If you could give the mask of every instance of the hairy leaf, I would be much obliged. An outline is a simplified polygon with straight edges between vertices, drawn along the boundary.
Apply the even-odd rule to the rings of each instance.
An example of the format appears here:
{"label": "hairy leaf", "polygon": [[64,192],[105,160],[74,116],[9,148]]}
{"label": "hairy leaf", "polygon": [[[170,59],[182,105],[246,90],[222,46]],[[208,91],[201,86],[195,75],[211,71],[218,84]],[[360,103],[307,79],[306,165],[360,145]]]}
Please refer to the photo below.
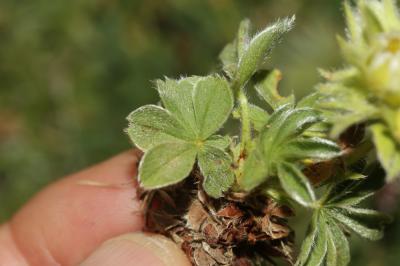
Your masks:
{"label": "hairy leaf", "polygon": [[127,132],[132,141],[136,144],[136,146],[145,151],[159,144],[170,142],[175,142],[181,139],[190,139],[190,136],[179,122],[166,110],[154,105],[146,105],[132,112],[127,118],[129,125]]}
{"label": "hairy leaf", "polygon": [[236,75],[236,83],[239,87],[243,87],[251,77],[257,70],[269,54],[273,46],[280,40],[284,33],[288,32],[292,27],[294,22],[294,18],[288,18],[279,21],[259,33],[252,38],[243,54],[240,58],[238,68]]}
{"label": "hairy leaf", "polygon": [[231,43],[227,44],[220,54],[219,57],[222,63],[222,66],[224,71],[229,78],[234,78],[234,76],[236,72],[238,60],[237,47],[237,40],[236,40]]}
{"label": "hairy leaf", "polygon": [[261,131],[267,123],[269,118],[269,114],[263,109],[255,105],[250,104],[249,107],[249,114],[252,125],[255,131]]}
{"label": "hairy leaf", "polygon": [[327,226],[328,241],[328,245],[326,261],[327,266],[345,266],[349,264],[350,260],[350,251],[349,244],[347,238],[341,229],[333,219],[333,218],[329,217],[327,221],[328,225]]}
{"label": "hairy leaf", "polygon": [[348,265],[350,258],[349,244],[345,235],[342,230],[335,221],[325,209],[319,209],[314,211],[313,217],[311,222],[305,239],[301,247],[301,251],[296,263],[297,266],[311,266],[315,265],[338,266],[344,266]]}
{"label": "hairy leaf", "polygon": [[348,207],[343,208],[329,208],[329,212],[331,216],[351,230],[363,237],[373,240],[379,240],[383,235],[383,225],[389,222],[390,220],[387,216],[375,211],[371,210],[356,208]]}
{"label": "hairy leaf", "polygon": [[196,145],[183,142],[176,142],[174,143],[167,143],[161,144],[147,151],[143,157],[139,167],[139,179],[143,187],[147,189],[154,189],[177,183],[188,176],[195,162],[197,151]]}
{"label": "hairy leaf", "polygon": [[265,181],[268,174],[268,169],[264,159],[264,157],[260,150],[256,148],[250,154],[244,163],[243,170],[243,176],[239,177],[238,180],[240,186],[247,191],[249,191],[261,184]]}
{"label": "hairy leaf", "polygon": [[181,123],[191,135],[195,139],[199,134],[199,130],[196,121],[195,112],[193,104],[193,100],[194,88],[200,78],[201,77],[192,77],[179,80],[175,80],[167,79],[164,81],[159,80],[156,82],[158,91],[161,99],[164,106],[177,120],[181,122]]}
{"label": "hairy leaf", "polygon": [[313,251],[314,246],[316,241],[318,237],[319,229],[318,227],[319,217],[318,213],[314,213],[310,224],[308,228],[307,234],[302,244],[299,256],[298,256],[295,266],[300,266],[307,265],[308,258],[309,258]]}
{"label": "hairy leaf", "polygon": [[199,139],[205,139],[218,130],[227,119],[233,107],[233,95],[228,83],[225,79],[219,77],[209,76],[198,81],[195,86],[194,90],[193,99],[194,115],[197,127],[199,131]]}
{"label": "hairy leaf", "polygon": [[336,143],[325,139],[315,137],[309,138],[300,137],[288,142],[284,147],[283,145],[281,155],[289,160],[297,160],[307,158],[313,158],[314,162],[326,160],[339,156],[342,152]]}
{"label": "hairy leaf", "polygon": [[234,177],[233,172],[231,168],[232,159],[227,153],[220,149],[213,147],[209,146],[205,146],[203,151],[200,151],[198,158],[198,163],[201,171],[205,179],[203,183],[203,187],[207,194],[215,198],[223,197],[223,192],[226,192],[234,182]]}
{"label": "hairy leaf", "polygon": [[212,136],[211,136],[206,140],[205,145],[214,147],[219,149],[224,150],[230,145],[231,141],[230,137],[226,136],[214,135]]}
{"label": "hairy leaf", "polygon": [[319,266],[323,265],[328,249],[328,231],[326,221],[324,216],[322,212],[320,212],[319,215],[317,224],[318,230],[317,228],[317,233],[312,250],[305,265],[310,266]]}
{"label": "hairy leaf", "polygon": [[311,185],[308,180],[300,170],[294,165],[289,163],[284,162],[278,165],[278,176],[285,191],[295,200],[300,204],[308,207],[313,205],[315,201],[315,195]]}
{"label": "hairy leaf", "polygon": [[282,73],[276,69],[267,74],[260,74],[260,76],[263,76],[260,81],[256,82],[255,88],[258,93],[273,109],[277,109],[281,106],[289,103],[294,104],[295,99],[294,98],[294,94],[288,97],[284,97],[279,94],[278,89],[279,83],[282,78]]}

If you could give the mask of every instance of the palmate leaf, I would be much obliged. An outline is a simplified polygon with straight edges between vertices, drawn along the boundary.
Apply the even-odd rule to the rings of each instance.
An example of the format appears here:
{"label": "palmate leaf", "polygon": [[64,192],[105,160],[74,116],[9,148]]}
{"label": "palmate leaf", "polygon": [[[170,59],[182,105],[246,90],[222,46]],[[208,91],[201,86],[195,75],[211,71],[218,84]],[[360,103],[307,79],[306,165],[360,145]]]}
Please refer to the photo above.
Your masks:
{"label": "palmate leaf", "polygon": [[344,266],[348,264],[350,260],[350,256],[349,245],[346,237],[342,230],[330,216],[323,210],[319,210],[314,213],[312,221],[309,227],[308,233],[303,243],[302,248],[296,263],[296,266],[318,266],[322,265],[331,266]]}
{"label": "palmate leaf", "polygon": [[260,185],[270,176],[278,176],[281,180],[282,186],[290,196],[291,194],[301,205],[311,206],[314,199],[311,188],[307,180],[301,172],[301,167],[298,163],[306,159],[311,160],[316,162],[330,159],[340,155],[340,149],[334,142],[318,138],[307,138],[302,135],[306,129],[318,122],[321,121],[320,113],[312,108],[295,108],[290,103],[279,108],[272,114],[257,140],[255,140],[255,148],[250,154],[244,164],[244,172],[242,178],[238,180],[241,187],[248,191]]}
{"label": "palmate leaf", "polygon": [[[352,231],[362,237],[372,240],[376,240],[381,238],[383,234],[383,226],[389,222],[390,218],[383,214],[373,210],[359,208],[355,206],[371,195],[371,188],[365,179],[357,180],[348,180],[343,181],[329,189],[319,202],[319,207],[315,209],[306,238],[302,245],[300,254],[297,261],[296,265],[300,266],[304,265],[311,266],[317,265],[340,266],[348,265],[350,261],[349,243],[343,230]],[[318,245],[324,246],[317,242],[324,238],[326,242],[326,252],[322,252],[322,248],[316,250]]]}
{"label": "palmate leaf", "polygon": [[205,176],[204,188],[213,196],[221,196],[223,191],[227,190],[233,181],[230,167],[231,159],[223,150],[229,145],[231,139],[214,134],[227,119],[233,107],[233,96],[228,83],[225,79],[217,76],[209,76],[207,77],[193,77],[182,79],[178,81],[174,80],[157,81],[157,87],[163,104],[165,108],[149,105],[140,108],[129,115],[128,119],[130,123],[127,133],[135,144],[145,151],[139,170],[139,178],[143,187],[147,189],[153,189],[177,183],[189,175],[197,157]]}

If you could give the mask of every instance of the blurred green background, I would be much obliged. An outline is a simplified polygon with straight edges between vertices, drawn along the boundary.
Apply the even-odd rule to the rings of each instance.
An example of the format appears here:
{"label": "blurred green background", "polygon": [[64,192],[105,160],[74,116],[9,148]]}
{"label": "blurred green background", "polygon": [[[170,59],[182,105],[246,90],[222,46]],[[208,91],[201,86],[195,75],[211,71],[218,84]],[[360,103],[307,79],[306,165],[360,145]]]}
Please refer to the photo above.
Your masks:
{"label": "blurred green background", "polygon": [[[123,131],[126,126],[125,117],[129,112],[143,104],[157,102],[157,95],[150,81],[163,76],[176,77],[195,74],[202,75],[219,68],[217,57],[222,47],[234,37],[239,21],[246,16],[253,21],[257,29],[282,16],[297,15],[297,26],[275,51],[269,62],[284,71],[283,89],[287,92],[293,91],[300,97],[309,91],[319,80],[317,67],[330,68],[339,67],[341,63],[335,36],[343,33],[343,22],[341,0],[256,0],[252,1],[226,0],[82,0],[61,1],[55,0],[0,0],[0,222],[5,220],[34,193],[51,181],[102,160],[131,146]],[[398,265],[400,246],[400,229],[392,224],[385,239],[375,243],[355,240],[353,265]]]}

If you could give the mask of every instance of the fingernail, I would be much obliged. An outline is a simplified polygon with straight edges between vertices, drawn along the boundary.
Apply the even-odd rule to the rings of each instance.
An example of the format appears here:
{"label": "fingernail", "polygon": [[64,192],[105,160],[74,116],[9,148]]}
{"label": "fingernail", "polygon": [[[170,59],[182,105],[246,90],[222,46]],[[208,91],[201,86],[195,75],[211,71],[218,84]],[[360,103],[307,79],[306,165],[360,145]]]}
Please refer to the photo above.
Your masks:
{"label": "fingernail", "polygon": [[81,265],[84,266],[112,266],[125,265],[166,266],[172,265],[181,266],[189,266],[190,264],[185,255],[175,243],[163,236],[159,235],[143,233],[133,233],[131,234],[126,234],[109,240],[105,242],[84,261]]}

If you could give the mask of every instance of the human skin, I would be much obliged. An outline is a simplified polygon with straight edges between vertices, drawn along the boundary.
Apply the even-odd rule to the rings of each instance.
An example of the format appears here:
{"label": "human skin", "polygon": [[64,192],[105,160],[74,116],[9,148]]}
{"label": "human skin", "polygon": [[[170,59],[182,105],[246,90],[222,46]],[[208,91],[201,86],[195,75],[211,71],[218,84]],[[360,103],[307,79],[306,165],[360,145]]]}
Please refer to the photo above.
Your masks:
{"label": "human skin", "polygon": [[36,195],[7,222],[0,227],[0,265],[105,265],[144,265],[148,266],[169,265],[190,265],[181,250],[168,240],[161,236],[142,233],[143,219],[140,210],[140,203],[137,199],[134,178],[137,174],[136,167],[141,153],[135,149],[116,156],[106,161],[77,173],[66,177],[55,183],[50,185]]}

